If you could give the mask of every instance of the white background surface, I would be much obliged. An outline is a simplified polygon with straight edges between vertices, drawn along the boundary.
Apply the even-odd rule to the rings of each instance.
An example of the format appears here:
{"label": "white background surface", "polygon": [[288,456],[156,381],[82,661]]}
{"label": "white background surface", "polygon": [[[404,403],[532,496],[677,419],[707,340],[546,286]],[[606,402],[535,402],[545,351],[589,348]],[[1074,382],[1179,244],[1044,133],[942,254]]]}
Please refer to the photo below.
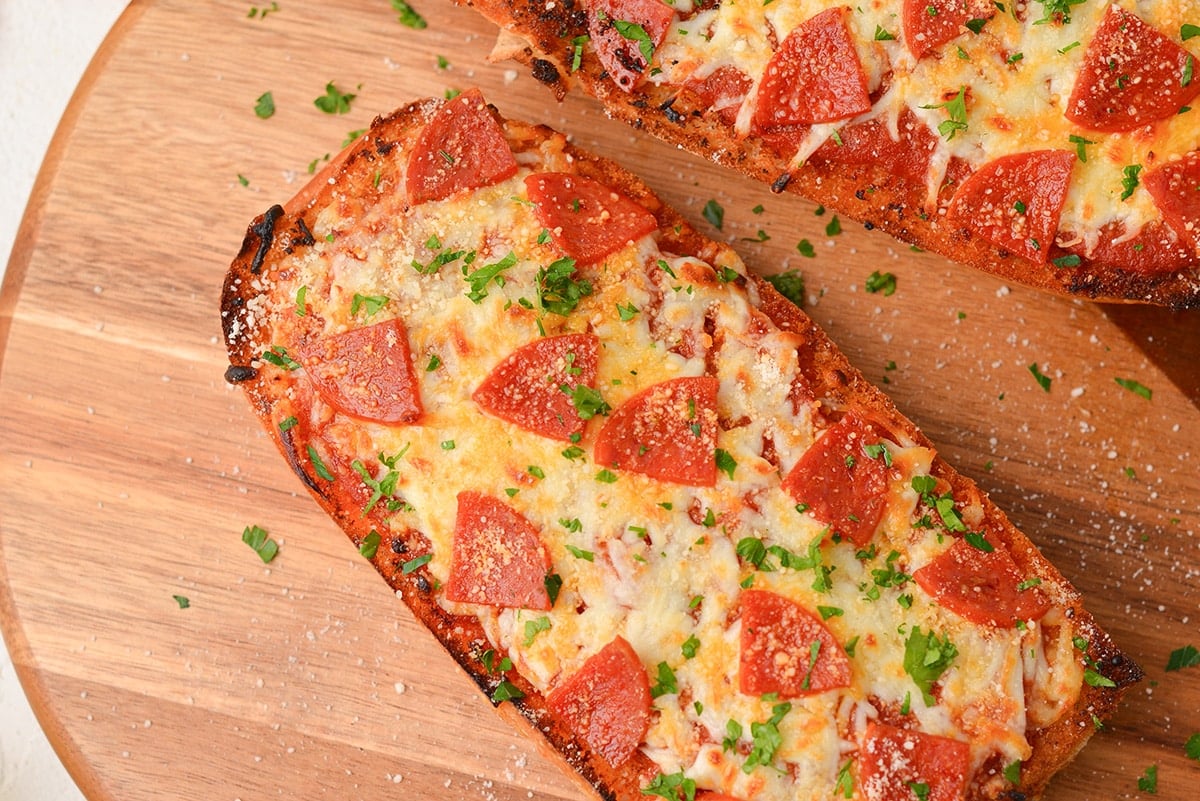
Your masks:
{"label": "white background surface", "polygon": [[[4,273],[17,229],[42,159],[75,86],[101,41],[126,5],[126,0],[0,0],[0,86],[4,87],[5,101],[0,107],[0,277]],[[6,649],[0,647],[0,801],[77,801],[83,798],[50,747],[27,702]]]}

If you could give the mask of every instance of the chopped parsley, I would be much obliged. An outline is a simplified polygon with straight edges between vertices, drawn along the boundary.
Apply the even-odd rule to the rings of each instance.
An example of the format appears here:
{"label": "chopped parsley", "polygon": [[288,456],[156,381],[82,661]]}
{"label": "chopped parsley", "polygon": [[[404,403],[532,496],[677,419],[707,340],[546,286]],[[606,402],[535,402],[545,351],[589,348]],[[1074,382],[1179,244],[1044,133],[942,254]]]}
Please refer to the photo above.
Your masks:
{"label": "chopped parsley", "polygon": [[550,630],[552,627],[551,619],[544,615],[533,620],[529,620],[525,622],[524,631],[524,646],[527,647],[531,646],[534,640],[539,633]]}
{"label": "chopped parsley", "polygon": [[372,529],[363,538],[359,545],[358,550],[361,556],[367,559],[373,559],[377,552],[381,539],[380,535],[377,530]]}
{"label": "chopped parsley", "polygon": [[718,448],[715,451],[715,461],[718,470],[727,474],[732,481],[734,477],[734,472],[737,466],[736,460],[725,450]]}
{"label": "chopped parsley", "polygon": [[573,73],[579,70],[581,65],[583,50],[583,45],[589,41],[590,37],[587,35],[581,35],[572,38],[572,57],[569,71]]}
{"label": "chopped parsley", "polygon": [[636,43],[643,61],[648,65],[652,61],[654,52],[654,43],[643,26],[636,23],[613,19],[613,26],[622,37]]}
{"label": "chopped parsley", "polygon": [[793,269],[765,277],[767,281],[782,295],[797,306],[802,306],[804,301],[805,285],[803,276],[799,271]]}
{"label": "chopped parsley", "polygon": [[407,561],[402,565],[402,574],[407,575],[412,573],[429,563],[432,559],[432,553],[428,553],[417,557]]}
{"label": "chopped parsley", "polygon": [[967,113],[965,101],[966,97],[966,86],[962,85],[955,97],[943,103],[921,106],[925,109],[945,109],[949,118],[939,123],[938,128],[939,133],[948,141],[952,140],[956,134],[967,129]]}
{"label": "chopped parsley", "polygon": [[895,40],[895,36],[880,25],[877,24],[874,34],[874,41],[890,41]]}
{"label": "chopped parsley", "polygon": [[360,308],[365,308],[367,318],[372,316],[382,309],[391,299],[383,295],[363,295],[355,293],[352,299],[351,308],[351,316],[358,315]]}
{"label": "chopped parsley", "polygon": [[815,258],[815,249],[811,242],[808,239],[804,238],[797,243],[796,249],[801,255],[807,258]]}
{"label": "chopped parsley", "polygon": [[700,647],[701,643],[699,639],[695,635],[691,635],[681,646],[681,652],[686,659],[691,659],[695,657]]}
{"label": "chopped parsley", "polygon": [[465,294],[477,305],[488,296],[487,285],[493,281],[501,288],[505,284],[502,272],[516,265],[517,259],[516,254],[510,251],[506,256],[499,261],[468,272],[468,266],[464,263],[463,270],[464,279],[470,287],[470,291]]}
{"label": "chopped parsley", "polygon": [[497,704],[512,700],[523,698],[525,694],[513,684],[507,680],[502,680],[497,686],[490,699]]}
{"label": "chopped parsley", "polygon": [[569,544],[565,544],[565,548],[575,557],[588,562],[594,562],[594,553]]}
{"label": "chopped parsley", "polygon": [[427,28],[428,24],[426,20],[405,0],[391,0],[391,6],[398,14],[398,21],[405,26],[418,30]]}
{"label": "chopped parsley", "polygon": [[1152,399],[1152,390],[1135,380],[1117,377],[1113,380],[1120,386],[1148,400]]}
{"label": "chopped parsley", "polygon": [[1132,196],[1132,195],[1140,183],[1139,176],[1143,166],[1136,164],[1132,164],[1125,167],[1123,171],[1121,200],[1125,200]]}
{"label": "chopped parsley", "polygon": [[574,279],[576,263],[574,259],[564,256],[543,269],[539,269],[535,278],[538,302],[543,310],[566,317],[576,308],[582,298],[590,295],[593,290],[591,282],[587,280],[578,280]]}
{"label": "chopped parsley", "polygon": [[932,706],[937,702],[932,693],[933,686],[954,661],[958,654],[957,648],[947,638],[939,638],[934,631],[922,632],[919,626],[914,626],[905,642],[904,669],[910,676],[921,692],[926,706]]}
{"label": "chopped parsley", "polygon": [[1088,654],[1089,641],[1081,636],[1077,636],[1072,639],[1073,646],[1082,654],[1085,667],[1084,674],[1084,680],[1089,686],[1113,688],[1116,684],[1100,672],[1100,665]]}
{"label": "chopped parsley", "polygon": [[648,796],[658,796],[669,801],[694,801],[697,788],[694,780],[685,776],[683,771],[672,774],[659,774],[645,787],[640,790],[642,794]]}
{"label": "chopped parsley", "polygon": [[973,547],[985,553],[990,553],[994,551],[994,547],[986,538],[982,533],[969,531],[964,534],[964,540]]}
{"label": "chopped parsley", "polygon": [[350,112],[351,104],[357,95],[352,93],[341,92],[333,82],[327,82],[325,89],[325,94],[314,99],[314,104],[318,109],[327,114],[344,114]]}
{"label": "chopped parsley", "polygon": [[1185,753],[1188,758],[1195,761],[1200,762],[1200,733],[1193,733],[1188,739],[1185,744]]}
{"label": "chopped parsley", "polygon": [[1045,24],[1059,22],[1064,25],[1071,23],[1071,7],[1086,2],[1086,0],[1036,0],[1043,5],[1043,17],[1033,24]]}
{"label": "chopped parsley", "polygon": [[865,280],[865,287],[866,291],[873,294],[882,292],[883,296],[890,296],[895,293],[897,286],[897,280],[895,275],[890,272],[883,272],[875,271]]}
{"label": "chopped parsley", "polygon": [[1190,644],[1181,648],[1173,650],[1170,654],[1165,669],[1168,673],[1186,668],[1200,666],[1200,651]]}
{"label": "chopped parsley", "polygon": [[667,663],[664,661],[657,664],[657,680],[650,690],[652,698],[657,698],[663,695],[672,694],[676,694],[679,692],[677,679],[675,673]]}
{"label": "chopped parsley", "polygon": [[1187,41],[1192,38],[1200,36],[1200,26],[1185,23],[1181,25],[1180,32],[1181,41]]}
{"label": "chopped parsley", "polygon": [[625,305],[617,303],[616,306],[620,320],[627,322],[633,319],[640,310],[630,302]]}
{"label": "chopped parsley", "polygon": [[1070,254],[1057,257],[1050,261],[1055,267],[1062,268],[1078,267],[1081,263],[1081,257],[1076,254]]}
{"label": "chopped parsley", "polygon": [[1153,794],[1157,794],[1157,765],[1155,764],[1146,768],[1142,776],[1138,778],[1137,782],[1138,790],[1145,793]]}
{"label": "chopped parsley", "polygon": [[791,709],[792,705],[786,701],[773,706],[772,715],[766,722],[751,722],[752,747],[742,767],[743,772],[751,773],[756,766],[769,766],[773,760],[776,752],[782,744],[782,735],[778,729],[778,725]]}
{"label": "chopped parsley", "polygon": [[256,100],[254,109],[256,116],[262,119],[267,119],[274,115],[276,110],[275,102],[271,91],[267,91],[258,97]]}
{"label": "chopped parsley", "polygon": [[177,602],[179,609],[186,609],[190,607],[190,601],[187,597],[173,593],[172,598]]}
{"label": "chopped parsley", "polygon": [[242,533],[242,541],[253,549],[264,563],[270,563],[278,553],[278,543],[269,537],[268,532],[256,525],[245,527]]}
{"label": "chopped parsley", "polygon": [[1035,362],[1028,365],[1028,369],[1038,384],[1045,392],[1050,393],[1052,379],[1043,373],[1038,364]]}
{"label": "chopped parsley", "polygon": [[714,199],[708,200],[703,209],[702,214],[709,223],[718,230],[722,230],[724,218],[724,208]]}
{"label": "chopped parsley", "polygon": [[291,358],[284,347],[280,346],[272,346],[269,350],[264,352],[261,356],[262,360],[287,370],[295,370],[301,367],[300,363]]}
{"label": "chopped parsley", "polygon": [[310,444],[306,447],[306,451],[309,457],[315,471],[319,477],[327,481],[334,481],[334,477],[325,464],[314,446]]}
{"label": "chopped parsley", "polygon": [[566,384],[562,384],[558,389],[570,397],[572,404],[575,408],[579,417],[583,420],[588,420],[597,415],[605,416],[611,411],[611,407],[603,398],[597,390],[582,384],[576,385],[573,389]]}

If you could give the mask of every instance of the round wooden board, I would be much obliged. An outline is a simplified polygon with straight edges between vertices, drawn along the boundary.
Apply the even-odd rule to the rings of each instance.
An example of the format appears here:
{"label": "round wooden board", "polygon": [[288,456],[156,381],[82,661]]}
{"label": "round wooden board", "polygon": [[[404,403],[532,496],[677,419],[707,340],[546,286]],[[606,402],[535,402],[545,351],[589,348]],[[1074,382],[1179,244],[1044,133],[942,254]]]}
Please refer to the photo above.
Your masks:
{"label": "round wooden board", "polygon": [[[1050,788],[1052,801],[1138,797],[1138,777],[1157,764],[1159,798],[1190,798],[1198,767],[1184,756],[1183,742],[1200,728],[1200,668],[1165,673],[1169,652],[1200,641],[1197,581],[1200,513],[1200,411],[1151,357],[1174,357],[1176,379],[1197,373],[1179,353],[1200,353],[1197,316],[1122,309],[1129,336],[1098,307],[1010,288],[850,224],[835,234],[832,217],[611,123],[584,97],[559,104],[521,69],[485,61],[495,33],[489,24],[443,0],[415,0],[429,28],[405,28],[387,2],[289,0],[264,17],[248,15],[249,3],[134,2],[102,49],[72,104],[39,181],[0,296],[0,624],[32,704],[72,774],[92,800],[290,798],[581,799],[587,796],[525,737],[509,728],[309,498],[257,425],[239,392],[226,384],[217,303],[224,274],[251,217],[293,193],[351,131],[409,100],[475,84],[507,115],[548,123],[637,172],[703,229],[734,240],[754,270],[802,269],[811,313],[868,377],[884,386],[957,467],[978,480],[1083,591],[1095,615],[1149,674],[1115,719]],[[266,528],[282,547],[269,567],[240,541],[244,526]],[[324,115],[312,105],[329,81],[358,96],[345,116]],[[874,271],[895,273],[895,294],[867,293],[863,282]],[[724,230],[713,231],[700,212],[710,198],[725,208]],[[278,110],[265,121],[254,114],[255,99],[271,90]],[[1148,400],[1116,384],[1130,378],[1154,391]],[[1030,375],[1031,363],[1052,380],[1047,392]],[[798,255],[801,238],[815,245],[815,258]]]}

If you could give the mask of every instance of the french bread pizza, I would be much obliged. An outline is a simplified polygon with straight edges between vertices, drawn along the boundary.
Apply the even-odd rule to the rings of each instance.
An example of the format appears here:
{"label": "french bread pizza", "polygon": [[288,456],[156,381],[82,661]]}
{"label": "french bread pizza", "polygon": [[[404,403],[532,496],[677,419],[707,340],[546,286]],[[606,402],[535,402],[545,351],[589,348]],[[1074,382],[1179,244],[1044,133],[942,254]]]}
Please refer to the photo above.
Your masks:
{"label": "french bread pizza", "polygon": [[474,89],[447,101],[423,100],[378,120],[298,196],[252,221],[224,285],[221,314],[230,363],[225,378],[240,386],[300,481],[504,715],[525,728],[601,798],[631,801],[653,794],[674,801],[864,799],[874,801],[1037,798],[1141,675],[1087,612],[1078,593],[975,485],[940,459],[931,443],[857,371],[805,314],[745,267],[729,246],[706,239],[633,176],[547,128],[504,119]]}
{"label": "french bread pizza", "polygon": [[1200,305],[1200,113],[1191,107],[1200,90],[1200,2],[1076,0],[912,0],[850,4],[829,0],[462,0],[504,29],[497,54],[530,63],[534,76],[561,93],[574,84],[600,99],[609,113],[666,140],[767,182],[774,191],[790,190],[914,245],[1023,284],[1075,297],[1187,307]]}

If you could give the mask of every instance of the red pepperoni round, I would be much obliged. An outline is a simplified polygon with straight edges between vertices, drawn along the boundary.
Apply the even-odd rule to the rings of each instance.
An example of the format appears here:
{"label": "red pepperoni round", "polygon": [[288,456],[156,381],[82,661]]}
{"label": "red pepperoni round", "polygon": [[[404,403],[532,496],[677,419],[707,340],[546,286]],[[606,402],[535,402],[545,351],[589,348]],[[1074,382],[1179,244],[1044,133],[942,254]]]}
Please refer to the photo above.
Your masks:
{"label": "red pepperoni round", "polygon": [[966,23],[974,19],[991,19],[997,9],[990,3],[982,3],[977,0],[905,0],[902,12],[902,28],[905,41],[915,58],[920,58],[966,32]]}
{"label": "red pepperoni round", "polygon": [[973,623],[1007,627],[1013,626],[1019,621],[1037,621],[1049,611],[1050,605],[1044,593],[1036,586],[1020,587],[1031,577],[1021,573],[1011,556],[999,545],[993,544],[994,550],[986,553],[960,538],[948,549],[913,574],[913,579],[943,607]]}
{"label": "red pepperoni round", "polygon": [[568,441],[581,435],[586,424],[573,403],[570,391],[579,386],[594,387],[598,360],[598,338],[592,334],[567,334],[537,339],[517,349],[498,364],[473,393],[472,399],[487,412],[531,432],[550,438]]}
{"label": "red pepperoni round", "polygon": [[1200,249],[1200,151],[1192,151],[1181,158],[1164,164],[1145,174],[1141,182],[1153,199],[1163,216],[1165,222],[1178,237],[1194,249]]}
{"label": "red pepperoni round", "polygon": [[510,177],[516,173],[518,166],[500,126],[488,110],[479,89],[469,89],[440,107],[421,131],[409,159],[406,177],[406,189],[409,203],[415,205],[423,202],[441,200],[461,191],[492,185]]}
{"label": "red pepperoni round", "polygon": [[657,479],[693,486],[714,486],[716,479],[715,451],[717,432],[716,400],[719,383],[716,378],[705,376],[673,379],[653,385],[633,396],[612,413],[599,433],[594,448],[594,460],[601,465],[644,474]]}
{"label": "red pepperoni round", "polygon": [[739,664],[739,690],[753,697],[775,692],[782,698],[794,698],[850,685],[851,673],[849,660],[844,650],[818,617],[796,603],[774,593],[760,590],[748,590],[742,593],[739,602],[741,626]]}
{"label": "red pepperoni round", "polygon": [[[970,746],[964,742],[915,730],[908,730],[873,721],[868,726],[858,759],[858,782],[866,801],[911,801],[918,797],[930,801],[962,801],[970,773]],[[914,785],[923,788],[919,796],[914,793]]]}
{"label": "red pepperoni round", "polygon": [[594,751],[615,767],[623,763],[632,755],[644,738],[649,727],[651,700],[649,681],[642,663],[628,642],[619,636],[584,663],[580,670],[555,687],[547,697],[547,707]]}
{"label": "red pepperoni round", "polygon": [[529,199],[535,204],[535,213],[540,223],[549,231],[551,239],[564,254],[575,259],[580,267],[593,264],[656,230],[659,224],[653,214],[644,207],[617,191],[594,179],[562,173],[539,173],[527,177],[525,182]]}
{"label": "red pepperoni round", "polygon": [[674,10],[661,0],[592,0],[588,4],[588,29],[590,40],[603,67],[618,87],[629,93],[644,78],[650,60],[645,55],[650,54],[661,44],[674,17]]}
{"label": "red pepperoni round", "polygon": [[551,568],[551,561],[542,543],[539,531],[522,515],[503,502],[478,492],[464,491],[457,496],[458,503],[453,540],[450,573],[445,592],[450,601],[549,611],[551,604],[545,585],[545,577]]}
{"label": "red pepperoni round", "polygon": [[733,125],[736,120],[739,110],[753,82],[743,71],[731,65],[722,65],[702,80],[692,80],[687,83],[687,89],[695,94],[702,109],[706,112],[714,112],[726,125]]}
{"label": "red pepperoni round", "polygon": [[1076,159],[1075,152],[1064,150],[1042,150],[1003,156],[985,164],[962,183],[952,198],[948,214],[987,240],[1036,264],[1045,264],[1048,260],[1069,186],[1071,172]]}
{"label": "red pepperoni round", "polygon": [[939,140],[936,134],[906,106],[897,122],[897,138],[893,138],[885,119],[878,117],[842,128],[839,133],[840,142],[830,139],[815,151],[812,158],[842,164],[863,165],[874,164],[891,174],[896,175],[918,185],[923,185],[927,182],[930,160]]}
{"label": "red pepperoni round", "polygon": [[307,375],[323,400],[342,413],[363,420],[386,424],[415,423],[423,413],[417,377],[412,364],[405,325],[398,319],[388,321],[306,342],[301,346],[301,359]]}
{"label": "red pepperoni round", "polygon": [[1194,58],[1188,51],[1159,31],[1114,3],[1109,6],[1105,16],[1084,54],[1082,65],[1065,111],[1066,118],[1090,129],[1107,132],[1128,131],[1176,114],[1200,93],[1200,70],[1193,78]]}
{"label": "red pepperoni round", "polygon": [[861,547],[870,542],[882,518],[885,507],[888,482],[888,468],[882,459],[868,456],[863,448],[880,444],[883,437],[876,427],[855,413],[850,412],[825,432],[800,458],[781,484],[782,490],[799,503],[806,504],[808,512],[816,519],[830,525],[834,532]]}
{"label": "red pepperoni round", "polygon": [[758,90],[754,121],[757,130],[767,131],[784,126],[831,122],[847,119],[870,110],[871,105],[867,82],[847,20],[852,11],[849,7],[835,7],[819,13],[791,32],[770,59]]}

